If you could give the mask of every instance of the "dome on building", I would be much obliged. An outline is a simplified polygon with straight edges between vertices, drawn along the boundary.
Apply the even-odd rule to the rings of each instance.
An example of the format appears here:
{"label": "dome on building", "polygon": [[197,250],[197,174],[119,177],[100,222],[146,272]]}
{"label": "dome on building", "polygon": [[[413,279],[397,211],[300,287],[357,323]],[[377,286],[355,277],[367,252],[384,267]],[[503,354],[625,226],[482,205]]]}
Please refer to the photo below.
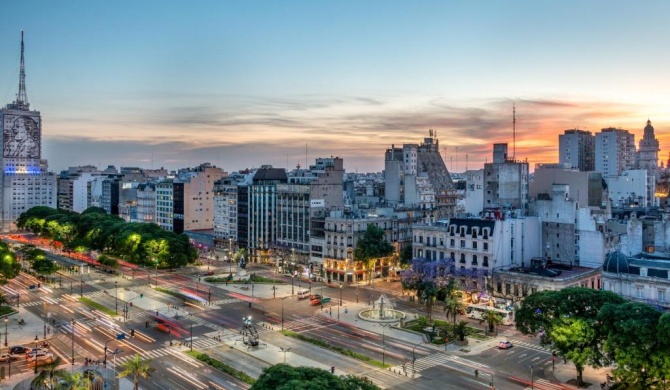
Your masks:
{"label": "dome on building", "polygon": [[611,273],[629,273],[629,264],[627,256],[619,251],[615,251],[608,254],[605,261],[603,265],[603,271]]}

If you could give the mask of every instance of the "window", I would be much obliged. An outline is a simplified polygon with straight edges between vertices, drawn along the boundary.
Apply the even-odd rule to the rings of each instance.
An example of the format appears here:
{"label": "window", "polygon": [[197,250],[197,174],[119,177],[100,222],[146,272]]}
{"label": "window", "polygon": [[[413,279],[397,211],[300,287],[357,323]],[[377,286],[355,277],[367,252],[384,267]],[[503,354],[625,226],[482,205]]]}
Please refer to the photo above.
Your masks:
{"label": "window", "polygon": [[658,292],[658,301],[663,302],[665,302],[665,295],[666,291],[664,290],[659,289]]}
{"label": "window", "polygon": [[511,285],[508,283],[506,283],[505,286],[505,294],[510,294],[511,292]]}
{"label": "window", "polygon": [[484,242],[483,245],[483,250],[488,250],[488,243]]}
{"label": "window", "polygon": [[643,287],[639,286],[638,286],[636,290],[636,297],[639,298],[644,298],[644,292]]}
{"label": "window", "polygon": [[472,247],[473,249],[477,249],[477,243],[476,241],[472,243]]}
{"label": "window", "polygon": [[483,259],[483,264],[481,264],[485,267],[488,267],[489,265],[488,260],[488,256],[484,256]]}
{"label": "window", "polygon": [[455,246],[455,241],[454,239],[450,239],[450,246],[453,247]]}
{"label": "window", "polygon": [[461,248],[465,248],[465,241],[463,240],[460,241],[460,246]]}
{"label": "window", "polygon": [[462,254],[461,252],[460,257],[460,263],[465,264],[465,254]]}
{"label": "window", "polygon": [[478,255],[473,255],[472,258],[472,263],[473,267],[474,265],[478,265],[477,256]]}

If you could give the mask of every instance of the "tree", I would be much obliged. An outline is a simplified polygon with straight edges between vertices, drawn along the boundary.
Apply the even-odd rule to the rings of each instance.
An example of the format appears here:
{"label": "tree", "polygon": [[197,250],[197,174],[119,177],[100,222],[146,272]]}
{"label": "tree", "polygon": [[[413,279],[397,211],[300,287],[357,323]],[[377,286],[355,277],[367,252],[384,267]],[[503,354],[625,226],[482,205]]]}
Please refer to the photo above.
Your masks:
{"label": "tree", "polygon": [[489,333],[493,333],[496,329],[496,327],[502,324],[503,320],[501,314],[498,313],[492,310],[485,310],[480,320],[480,324],[485,323],[487,324],[488,330]]}
{"label": "tree", "polygon": [[453,323],[455,328],[456,322],[456,318],[458,314],[464,310],[464,304],[456,299],[450,298],[445,301],[444,306],[445,316],[448,318],[452,318]]}
{"label": "tree", "polygon": [[273,366],[266,368],[251,388],[251,390],[320,390],[324,389],[333,390],[378,390],[379,388],[370,381],[365,378],[358,378],[350,375],[341,378],[332,374],[326,370],[310,367],[295,367],[285,364],[278,364]]}
{"label": "tree", "polygon": [[[58,381],[56,380],[59,372],[55,369],[62,363],[62,359],[59,357],[57,357],[50,362],[42,366],[41,370],[37,376],[31,381],[31,388],[45,388],[51,390],[55,389]],[[37,357],[34,363],[37,364]]]}
{"label": "tree", "polygon": [[611,292],[582,288],[573,287],[557,291],[543,291],[532,294],[522,301],[515,313],[516,328],[524,334],[536,335],[543,330],[542,344],[549,345],[563,356],[574,362],[577,373],[577,381],[579,386],[583,386],[583,379],[582,375],[585,365],[600,367],[608,361],[601,347],[605,340],[605,335],[597,330],[601,326],[597,320],[598,313],[605,304],[620,304],[626,302],[623,298]]}
{"label": "tree", "polygon": [[134,390],[139,390],[139,378],[148,378],[153,370],[150,366],[150,360],[142,360],[140,355],[136,353],[133,358],[128,360],[121,365],[122,370],[118,373],[117,378],[123,378],[129,376],[133,377]]}
{"label": "tree", "polygon": [[613,372],[614,377],[619,381],[632,387],[649,388],[656,381],[666,381],[670,376],[670,354],[668,354],[667,339],[670,334],[664,331],[661,322],[662,312],[647,304],[636,302],[627,302],[621,305],[615,304],[607,304],[602,307],[598,315],[598,320],[601,325],[600,331],[606,334],[606,341],[604,347],[610,358],[617,362],[617,366]]}
{"label": "tree", "polygon": [[385,239],[385,233],[383,229],[373,224],[369,224],[362,238],[358,239],[354,254],[354,259],[363,262],[369,273],[369,283],[372,279],[376,261],[380,258],[388,256],[393,252],[393,248],[389,242]]}
{"label": "tree", "polygon": [[412,244],[403,246],[400,252],[400,261],[402,268],[404,268],[408,266],[411,262],[413,256],[412,249]]}
{"label": "tree", "polygon": [[419,298],[421,302],[425,305],[427,314],[427,321],[429,324],[432,323],[432,310],[435,302],[439,293],[439,289],[434,281],[428,280],[424,280],[421,284],[419,288],[420,293]]}
{"label": "tree", "polygon": [[91,380],[88,375],[81,372],[70,373],[69,371],[65,370],[59,370],[55,375],[58,382],[55,389],[60,390],[89,390],[91,385]]}
{"label": "tree", "polygon": [[466,334],[467,327],[468,323],[465,321],[459,321],[459,323],[455,325],[454,329],[454,333],[455,335],[459,340],[460,341],[464,341]]}

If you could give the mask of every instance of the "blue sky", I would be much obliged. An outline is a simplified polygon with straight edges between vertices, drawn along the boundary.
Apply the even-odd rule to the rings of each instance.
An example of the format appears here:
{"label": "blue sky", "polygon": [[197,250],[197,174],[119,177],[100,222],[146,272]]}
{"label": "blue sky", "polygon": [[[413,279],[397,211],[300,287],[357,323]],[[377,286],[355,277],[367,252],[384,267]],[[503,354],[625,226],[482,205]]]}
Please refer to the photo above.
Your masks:
{"label": "blue sky", "polygon": [[332,155],[343,156],[347,170],[376,171],[383,169],[383,152],[390,145],[421,141],[431,127],[437,131],[449,168],[463,171],[467,153],[469,168],[478,168],[490,156],[493,142],[511,142],[511,105],[517,105],[517,157],[534,162],[557,161],[557,137],[564,129],[577,127],[595,132],[604,127],[619,126],[635,132],[638,140],[647,118],[652,119],[663,150],[670,142],[663,134],[670,121],[667,103],[670,64],[664,39],[670,35],[670,3],[661,1],[417,1],[107,1],[27,1],[4,3],[0,24],[0,104],[10,103],[17,91],[20,30],[25,30],[27,86],[32,107],[43,112],[44,152],[54,170],[85,164],[178,168],[210,161],[229,170],[271,164],[281,167],[304,164],[306,143],[309,159]]}

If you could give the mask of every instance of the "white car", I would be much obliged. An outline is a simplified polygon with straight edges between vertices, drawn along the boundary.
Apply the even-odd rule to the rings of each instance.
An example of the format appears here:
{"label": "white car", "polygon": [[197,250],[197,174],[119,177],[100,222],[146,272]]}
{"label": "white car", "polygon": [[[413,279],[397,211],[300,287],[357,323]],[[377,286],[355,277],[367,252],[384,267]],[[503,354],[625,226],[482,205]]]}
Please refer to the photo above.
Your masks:
{"label": "white car", "polygon": [[30,362],[37,360],[37,362],[43,362],[41,361],[49,362],[53,361],[54,357],[53,353],[45,352],[41,351],[40,353],[38,350],[37,354],[32,353],[27,355],[26,356],[27,361]]}

